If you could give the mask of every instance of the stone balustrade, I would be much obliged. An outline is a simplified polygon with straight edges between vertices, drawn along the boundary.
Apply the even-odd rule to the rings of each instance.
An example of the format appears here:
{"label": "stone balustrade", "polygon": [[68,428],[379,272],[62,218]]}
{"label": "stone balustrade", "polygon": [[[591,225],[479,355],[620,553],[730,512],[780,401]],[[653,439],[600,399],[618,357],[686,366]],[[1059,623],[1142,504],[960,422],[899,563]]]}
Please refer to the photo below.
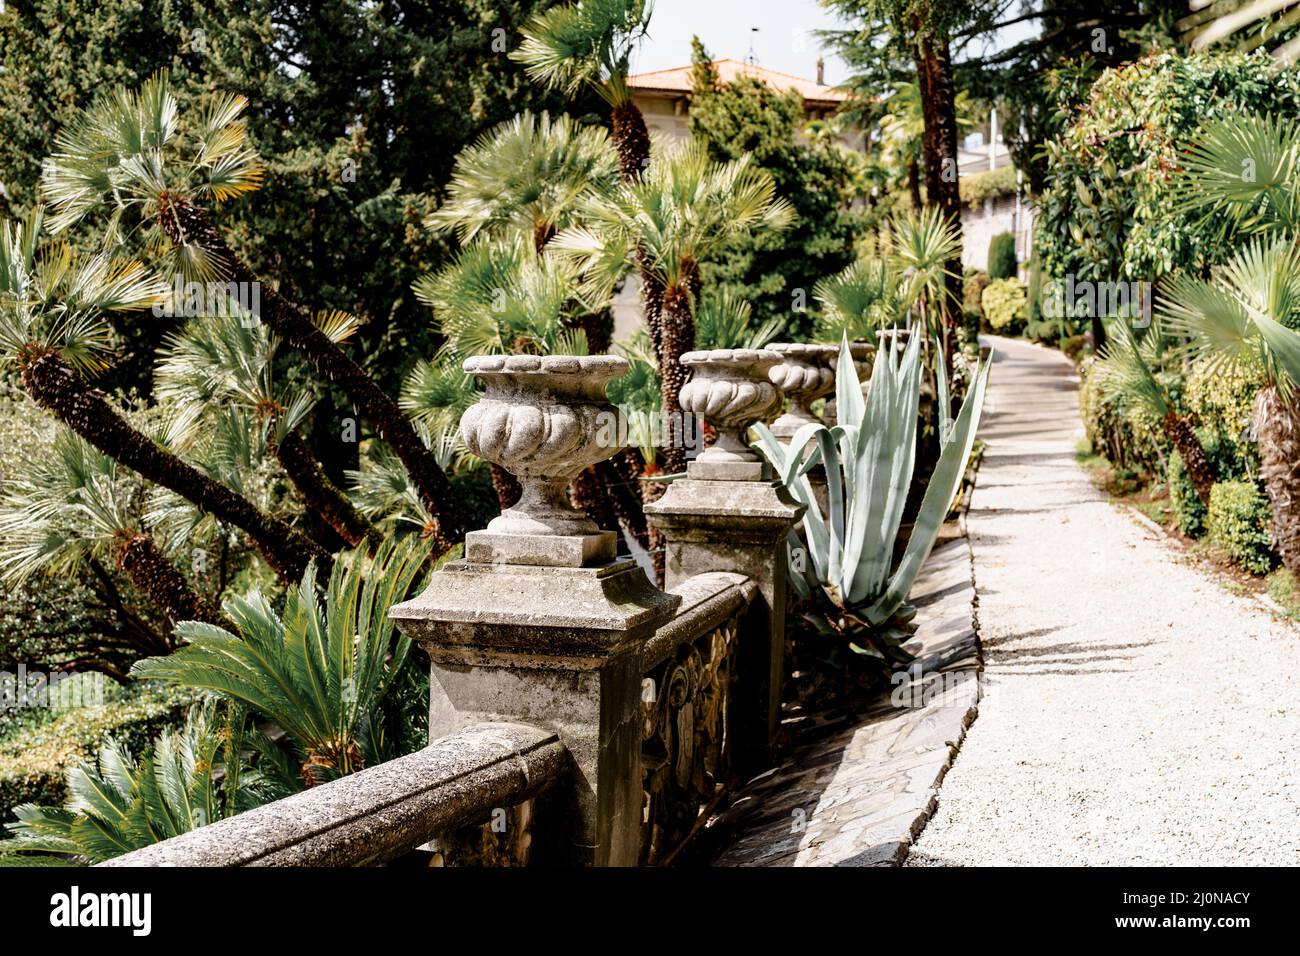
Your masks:
{"label": "stone balustrade", "polygon": [[469,358],[464,368],[486,382],[485,395],[462,417],[462,435],[471,451],[519,476],[524,491],[518,503],[466,540],[464,559],[444,564],[421,595],[391,608],[390,617],[430,657],[429,747],[115,860],[113,865],[342,865],[388,862],[419,846],[445,864],[630,866],[667,864],[680,852],[739,773],[767,757],[778,725],[784,645],[786,538],[803,512],[743,439],[748,426],[779,413],[783,396],[769,375],[783,358],[771,351],[739,349],[689,353],[682,360],[696,375],[682,391],[683,407],[710,420],[721,437],[646,511],[667,542],[667,591],[656,587],[634,560],[617,555],[616,536],[571,507],[563,491],[575,474],[619,450],[599,444],[601,417],[613,414],[603,387],[627,365],[613,356],[498,356]]}

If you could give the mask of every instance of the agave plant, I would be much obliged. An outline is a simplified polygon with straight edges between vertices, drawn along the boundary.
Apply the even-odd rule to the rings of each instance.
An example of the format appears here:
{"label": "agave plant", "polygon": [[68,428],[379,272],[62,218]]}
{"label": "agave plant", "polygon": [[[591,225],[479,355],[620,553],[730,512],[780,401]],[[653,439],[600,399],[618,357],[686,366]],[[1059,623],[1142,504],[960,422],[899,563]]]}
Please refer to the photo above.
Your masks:
{"label": "agave plant", "polygon": [[76,258],[67,243],[52,243],[43,249],[37,244],[44,214],[38,209],[22,223],[0,223],[0,363],[17,370],[26,394],[97,449],[151,481],[195,503],[245,532],[273,568],[286,575],[297,575],[314,553],[327,558],[318,546],[286,524],[264,514],[246,500],[168,451],[132,425],[88,379],[106,366],[111,338],[107,312],[137,312],[162,302],[163,285],[138,262],[115,260],[104,254]]}
{"label": "agave plant", "polygon": [[[169,437],[174,441],[186,440],[211,429],[214,417],[235,408],[245,411],[312,512],[320,517],[347,545],[357,546],[371,529],[344,492],[332,483],[300,432],[311,411],[315,399],[307,390],[286,388],[273,380],[276,341],[264,325],[233,317],[196,319],[167,340],[155,372],[157,397],[175,402],[180,411]],[[356,326],[343,314],[328,324],[335,341],[347,336]],[[321,544],[329,548],[334,542],[326,538]]]}
{"label": "agave plant", "polygon": [[24,804],[13,809],[18,822],[6,825],[14,838],[0,845],[6,852],[32,856],[44,864],[66,860],[94,864],[128,853],[283,797],[299,788],[282,753],[260,732],[247,726],[246,714],[236,706],[219,709],[213,700],[192,707],[183,728],[158,737],[151,752],[137,761],[117,742],[110,739],[99,749],[97,766],[85,764],[67,772],[68,800],[62,808]]}
{"label": "agave plant", "polygon": [[[915,611],[904,602],[958,493],[978,427],[990,366],[978,367],[958,415],[941,423],[942,452],[926,489],[900,561],[892,563],[915,462],[921,374],[920,337],[916,329],[904,349],[897,340],[877,350],[869,395],[864,400],[846,341],[842,341],[835,387],[839,424],[831,428],[817,422],[801,428],[786,445],[779,442],[765,426],[756,426],[760,439],[754,446],[767,457],[792,495],[805,506],[802,543],[792,531],[789,551],[791,583],[803,603],[801,618],[817,633],[840,638],[856,653],[887,664],[910,659],[903,647]],[[828,493],[825,512],[814,494],[807,472],[819,463],[825,467]]]}
{"label": "agave plant", "polygon": [[1156,322],[1139,341],[1127,322],[1120,320],[1111,324],[1110,334],[1093,368],[1102,395],[1120,405],[1140,408],[1159,422],[1166,436],[1178,451],[1200,499],[1208,508],[1215,471],[1191,421],[1179,412],[1167,389],[1155,373],[1175,350]]}
{"label": "agave plant", "polygon": [[430,555],[430,545],[410,536],[400,542],[389,539],[372,554],[357,550],[340,556],[328,581],[323,608],[317,592],[315,568],[310,566],[298,588],[290,590],[280,615],[259,591],[227,601],[223,608],[239,634],[203,622],[185,622],[176,631],[188,643],[169,656],[142,660],[131,669],[134,677],[159,680],[220,695],[270,719],[283,728],[299,750],[301,780],[310,786],[362,769],[392,756],[393,743],[380,707],[408,661],[410,639],[396,637],[387,609],[407,596]]}
{"label": "agave plant", "polygon": [[56,138],[56,152],[43,164],[42,189],[52,209],[55,231],[67,228],[98,209],[110,213],[112,233],[131,216],[143,229],[152,247],[166,250],[161,262],[168,273],[201,283],[234,283],[243,289],[259,289],[260,317],[276,335],[302,354],[323,377],[339,387],[396,451],[442,526],[443,544],[453,544],[461,530],[448,479],[421,442],[413,426],[397,405],[321,325],[310,310],[288,300],[235,254],[212,217],[210,207],[260,188],[263,163],[250,142],[242,115],[247,101],[241,96],[226,94],[204,97],[191,113],[183,113],[163,70],[134,90],[119,87],[103,95]]}
{"label": "agave plant", "polygon": [[1215,270],[1208,280],[1186,275],[1173,277],[1162,285],[1159,313],[1171,333],[1188,338],[1193,355],[1207,364],[1210,372],[1233,365],[1258,365],[1264,369],[1267,385],[1256,395],[1252,424],[1261,460],[1261,475],[1272,506],[1277,548],[1287,569],[1300,577],[1300,475],[1295,466],[1300,456],[1300,332],[1294,331],[1300,324],[1300,250],[1289,236],[1271,239],[1260,235],[1246,244],[1230,261]]}
{"label": "agave plant", "polygon": [[556,6],[534,15],[522,29],[524,40],[511,57],[525,64],[529,78],[574,97],[584,86],[593,88],[611,105],[611,132],[625,181],[639,178],[650,155],[650,138],[643,116],[633,101],[627,79],[630,56],[646,32],[652,9],[650,0],[583,0],[579,2]]}

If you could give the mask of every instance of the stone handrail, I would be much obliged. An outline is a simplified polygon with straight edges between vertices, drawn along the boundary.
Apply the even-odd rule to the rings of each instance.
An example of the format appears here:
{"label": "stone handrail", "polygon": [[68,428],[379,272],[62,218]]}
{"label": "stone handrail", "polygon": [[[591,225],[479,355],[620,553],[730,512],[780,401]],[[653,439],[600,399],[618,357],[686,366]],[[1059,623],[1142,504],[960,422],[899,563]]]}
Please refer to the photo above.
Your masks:
{"label": "stone handrail", "polygon": [[570,767],[568,752],[555,733],[518,723],[480,723],[437,740],[418,751],[108,861],[102,866],[345,866],[388,862],[442,834],[483,822],[496,810],[522,805],[557,781]]}
{"label": "stone handrail", "polygon": [[643,653],[643,667],[648,670],[663,662],[679,646],[708,633],[749,604],[758,591],[758,584],[745,575],[732,572],[705,572],[687,579],[671,589],[669,593],[680,595],[682,600],[674,617],[658,628],[646,644]]}

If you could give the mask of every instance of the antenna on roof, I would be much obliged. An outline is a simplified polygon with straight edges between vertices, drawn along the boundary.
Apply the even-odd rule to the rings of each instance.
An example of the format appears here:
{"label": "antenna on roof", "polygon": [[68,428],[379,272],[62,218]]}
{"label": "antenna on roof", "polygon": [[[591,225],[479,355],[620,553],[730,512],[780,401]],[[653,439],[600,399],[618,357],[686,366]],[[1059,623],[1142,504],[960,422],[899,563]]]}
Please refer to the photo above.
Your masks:
{"label": "antenna on roof", "polygon": [[754,35],[759,32],[759,27],[751,27],[750,30],[751,35],[749,49],[745,62],[751,65],[757,65],[758,63],[754,45]]}

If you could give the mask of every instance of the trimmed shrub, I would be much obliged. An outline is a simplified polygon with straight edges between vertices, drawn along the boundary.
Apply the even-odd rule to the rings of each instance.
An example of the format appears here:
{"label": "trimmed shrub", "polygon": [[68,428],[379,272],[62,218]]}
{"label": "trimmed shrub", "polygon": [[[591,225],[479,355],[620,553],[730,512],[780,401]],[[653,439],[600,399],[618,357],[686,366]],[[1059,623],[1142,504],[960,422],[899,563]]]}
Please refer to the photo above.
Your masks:
{"label": "trimmed shrub", "polygon": [[1266,574],[1273,568],[1273,555],[1271,551],[1271,513],[1267,500],[1253,481],[1241,480],[1215,483],[1206,519],[1208,539],[1212,545],[1223,550],[1232,561],[1251,573],[1261,575]]}
{"label": "trimmed shrub", "polygon": [[963,277],[963,314],[969,318],[983,319],[982,294],[990,282],[990,278],[986,272],[979,270],[967,270]]}
{"label": "trimmed shrub", "polygon": [[1003,278],[991,280],[983,291],[981,300],[984,314],[990,327],[995,331],[1010,331],[1017,320],[1022,320],[1026,297],[1025,289],[1016,278]]}
{"label": "trimmed shrub", "polygon": [[68,770],[89,759],[110,735],[120,741],[131,751],[137,752],[148,746],[159,733],[182,722],[185,709],[194,699],[193,694],[173,691],[145,690],[128,700],[72,710],[39,727],[25,729],[0,744],[0,823],[13,821],[12,807],[29,802],[50,806],[61,806],[67,798],[65,775]]}
{"label": "trimmed shrub", "polygon": [[1104,457],[1116,467],[1146,474],[1160,474],[1166,458],[1161,452],[1164,440],[1159,421],[1137,409],[1123,409],[1116,403],[1105,398],[1090,372],[1096,358],[1088,355],[1080,363],[1081,386],[1079,394],[1080,410],[1088,440],[1094,452]]}
{"label": "trimmed shrub", "polygon": [[1009,232],[1003,232],[992,237],[989,244],[988,255],[988,274],[993,280],[1014,278],[1017,273],[1017,266],[1014,235]]}

